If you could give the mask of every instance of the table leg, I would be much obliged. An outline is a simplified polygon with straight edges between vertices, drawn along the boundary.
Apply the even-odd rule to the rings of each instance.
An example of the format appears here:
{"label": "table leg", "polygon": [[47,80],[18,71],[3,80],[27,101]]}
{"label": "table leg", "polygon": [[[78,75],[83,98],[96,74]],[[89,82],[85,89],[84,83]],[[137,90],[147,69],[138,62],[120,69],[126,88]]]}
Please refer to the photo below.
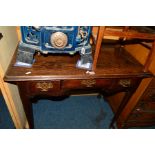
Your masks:
{"label": "table leg", "polygon": [[134,90],[127,91],[121,102],[120,106],[119,106],[117,111],[114,116],[110,124],[110,128],[115,128],[114,125],[115,121],[116,122],[120,115],[122,111],[125,107],[128,101],[132,95],[135,91],[137,89],[132,89]]}
{"label": "table leg", "polygon": [[23,85],[18,85],[18,87],[20,91],[19,91],[23,106],[25,113],[29,126],[30,129],[33,129],[34,127],[33,110],[32,105],[32,104],[30,100],[30,97],[27,95],[26,94],[25,90],[26,90]]}
{"label": "table leg", "polygon": [[30,101],[29,97],[25,95],[26,96],[22,95],[21,96],[21,97],[24,109],[27,119],[29,126],[30,129],[33,129],[34,127],[33,111],[32,104]]}

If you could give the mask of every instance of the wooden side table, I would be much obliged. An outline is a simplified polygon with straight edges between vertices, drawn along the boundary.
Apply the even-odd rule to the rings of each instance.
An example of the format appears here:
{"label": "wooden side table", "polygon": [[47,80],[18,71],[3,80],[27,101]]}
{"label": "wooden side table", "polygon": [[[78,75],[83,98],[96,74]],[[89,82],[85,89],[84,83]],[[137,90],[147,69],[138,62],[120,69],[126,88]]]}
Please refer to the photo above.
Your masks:
{"label": "wooden side table", "polygon": [[65,55],[48,55],[50,56],[36,55],[35,57],[36,61],[31,68],[27,68],[19,67],[14,66],[16,58],[16,52],[6,73],[5,77],[5,81],[10,82],[17,85],[19,89],[24,108],[30,128],[34,128],[33,113],[31,99],[37,96],[42,96],[46,97],[51,96],[62,96],[85,92],[90,93],[95,92],[100,93],[106,96],[112,95],[118,92],[127,92],[122,102],[120,107],[116,113],[114,118],[111,124],[111,128],[117,119],[118,116],[126,104],[128,100],[134,92],[143,78],[147,78],[153,75],[149,72],[143,72],[143,66],[139,63],[124,50],[124,48],[117,48],[114,46],[103,46],[101,49],[100,54],[95,72],[95,74],[90,74],[83,70],[76,68],[75,65],[78,59],[79,59],[79,55],[77,54],[73,56]]}

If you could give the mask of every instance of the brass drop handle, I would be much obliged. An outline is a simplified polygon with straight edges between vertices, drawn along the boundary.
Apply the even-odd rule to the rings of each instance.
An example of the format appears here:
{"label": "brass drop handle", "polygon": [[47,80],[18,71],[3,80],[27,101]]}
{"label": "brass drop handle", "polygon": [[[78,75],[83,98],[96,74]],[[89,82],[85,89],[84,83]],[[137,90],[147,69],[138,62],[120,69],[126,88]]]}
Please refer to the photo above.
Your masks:
{"label": "brass drop handle", "polygon": [[41,89],[41,91],[47,91],[52,88],[53,88],[53,84],[50,82],[39,82],[36,84],[36,88]]}
{"label": "brass drop handle", "polygon": [[131,84],[131,80],[129,79],[121,79],[119,82],[120,85],[124,87],[129,87]]}
{"label": "brass drop handle", "polygon": [[92,79],[87,79],[89,80],[83,80],[82,79],[81,84],[86,86],[87,87],[92,87],[96,84],[96,80]]}

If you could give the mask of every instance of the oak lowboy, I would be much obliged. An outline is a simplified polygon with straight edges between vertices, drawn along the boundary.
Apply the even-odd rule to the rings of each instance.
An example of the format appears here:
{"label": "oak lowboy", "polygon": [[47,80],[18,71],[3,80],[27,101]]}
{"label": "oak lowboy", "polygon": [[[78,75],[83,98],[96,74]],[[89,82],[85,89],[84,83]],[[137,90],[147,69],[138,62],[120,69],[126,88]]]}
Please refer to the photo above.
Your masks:
{"label": "oak lowboy", "polygon": [[129,99],[134,92],[138,86],[142,79],[152,76],[150,72],[143,72],[143,66],[138,62],[130,55],[125,51],[123,47],[118,50],[118,48],[114,46],[104,46],[101,50],[100,56],[98,59],[97,66],[94,74],[89,74],[84,70],[78,69],[74,67],[74,63],[79,59],[79,55],[77,53],[74,57],[66,56],[65,57],[61,55],[57,56],[42,57],[41,55],[35,55],[36,62],[31,68],[15,67],[14,64],[16,60],[16,53],[6,73],[5,77],[5,81],[10,82],[17,85],[19,89],[20,95],[23,102],[23,106],[29,123],[30,128],[34,128],[33,115],[32,104],[30,99],[37,97],[45,97],[52,96],[50,97],[59,96],[67,96],[73,94],[92,93],[96,92],[104,95],[105,97],[120,92],[126,92],[126,94],[122,101],[120,106],[116,113],[110,125],[112,128],[121,111],[127,103]]}

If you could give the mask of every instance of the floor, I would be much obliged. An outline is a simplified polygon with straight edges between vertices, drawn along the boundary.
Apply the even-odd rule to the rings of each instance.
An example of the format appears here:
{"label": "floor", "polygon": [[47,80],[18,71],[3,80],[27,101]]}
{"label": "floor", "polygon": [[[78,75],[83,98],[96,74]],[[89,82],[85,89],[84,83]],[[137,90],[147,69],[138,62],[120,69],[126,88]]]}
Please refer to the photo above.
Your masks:
{"label": "floor", "polygon": [[[108,104],[102,98],[98,98],[95,94],[95,96],[71,96],[68,98],[64,99],[61,101],[41,100],[39,100],[38,104],[33,104],[34,116],[35,128],[44,128],[69,129],[94,129],[101,128],[99,129],[108,128],[111,120],[113,116],[113,113],[110,108]],[[45,110],[45,108],[47,109],[49,110]]]}
{"label": "floor", "polygon": [[15,127],[12,120],[6,105],[3,97],[1,94],[1,91],[0,94],[0,129],[15,129]]}
{"label": "floor", "polygon": [[[87,95],[83,96],[71,96],[67,98],[60,100],[37,100],[39,101],[33,104],[34,119],[35,125],[34,123],[35,129],[108,129],[109,127],[110,122],[113,116],[113,113],[107,102],[101,97],[100,98],[96,95]],[[0,96],[0,129],[15,129],[15,127],[8,111],[4,100],[1,94]],[[154,129],[155,127],[155,126],[151,127],[146,127],[149,128]]]}
{"label": "floor", "polygon": [[[113,114],[108,104],[102,99],[104,98],[98,98],[97,95],[90,96],[86,95],[87,96],[71,96],[62,100],[57,101],[51,100],[40,100],[35,104],[33,104],[34,117],[35,127],[37,129],[101,129],[105,128],[104,129],[108,128],[112,117],[113,117]],[[10,116],[8,112],[3,98],[0,95],[0,128],[7,129],[15,128],[13,124]]]}

